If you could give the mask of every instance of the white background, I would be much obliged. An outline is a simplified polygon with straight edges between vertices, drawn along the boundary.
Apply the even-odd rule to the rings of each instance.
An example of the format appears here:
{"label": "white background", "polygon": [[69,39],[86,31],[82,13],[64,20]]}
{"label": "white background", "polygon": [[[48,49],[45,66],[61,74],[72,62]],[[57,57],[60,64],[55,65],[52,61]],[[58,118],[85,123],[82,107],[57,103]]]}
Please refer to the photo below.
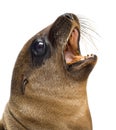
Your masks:
{"label": "white background", "polygon": [[10,92],[10,85],[12,72],[14,65],[16,59],[19,52],[23,46],[26,41],[30,38],[36,33],[45,27],[50,24],[60,15],[66,12],[70,12],[84,16],[94,21],[96,30],[101,37],[96,37],[98,38],[95,42],[98,49],[97,53],[98,57],[98,61],[97,64],[89,77],[87,89],[90,109],[93,121],[93,130],[116,130],[116,83],[116,57],[115,59],[116,53],[116,45],[115,47],[116,41],[116,4],[114,0],[55,0],[18,0],[20,1],[14,0],[0,0],[0,118],[1,118],[5,106],[9,98]]}

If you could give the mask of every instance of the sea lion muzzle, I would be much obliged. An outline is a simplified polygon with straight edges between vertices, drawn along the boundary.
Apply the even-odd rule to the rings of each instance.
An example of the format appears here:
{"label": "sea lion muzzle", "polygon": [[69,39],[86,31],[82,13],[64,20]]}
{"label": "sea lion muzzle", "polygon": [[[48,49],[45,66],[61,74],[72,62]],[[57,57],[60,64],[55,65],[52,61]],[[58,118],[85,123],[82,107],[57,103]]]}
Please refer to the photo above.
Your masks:
{"label": "sea lion muzzle", "polygon": [[67,13],[60,16],[50,25],[35,35],[31,38],[27,42],[24,46],[19,54],[14,67],[11,84],[11,93],[9,101],[4,112],[2,121],[0,123],[0,130],[54,130],[92,130],[92,123],[88,105],[87,95],[86,91],[86,87],[87,81],[89,74],[95,65],[97,60],[97,56],[92,54],[86,56],[82,56],[80,48],[81,27],[80,22],[78,18],[75,14]]}
{"label": "sea lion muzzle", "polygon": [[[59,24],[63,23],[62,29],[63,28],[66,30],[61,29],[63,34],[60,35],[61,42],[62,40],[63,42],[63,51],[62,56],[63,54],[64,65],[67,70],[72,73],[71,75],[76,78],[76,79],[80,81],[80,80],[84,80],[88,75],[93,68],[94,64],[95,65],[97,58],[97,56],[92,54],[91,55],[83,56],[81,54],[79,45],[80,37],[80,25],[79,20],[75,15],[70,13],[66,13],[57,20],[56,21],[56,22],[59,27]],[[81,77],[79,76],[81,72],[82,73],[84,73],[82,77],[81,73]],[[61,39],[62,37],[63,39],[63,40]]]}
{"label": "sea lion muzzle", "polygon": [[[56,20],[51,26],[44,30],[45,32],[43,38],[39,39],[40,38],[34,40],[33,42],[39,42],[34,51],[33,48],[34,50],[33,44],[35,43],[32,43],[31,47],[32,49],[32,56],[33,64],[36,64],[41,65],[43,62],[43,60],[49,57],[50,57],[52,50],[50,49],[56,49],[59,45],[62,49],[62,56],[64,67],[67,71],[71,73],[72,77],[73,77],[80,81],[86,79],[89,74],[93,68],[96,62],[97,58],[97,56],[92,54],[92,55],[83,56],[81,55],[79,43],[80,39],[80,25],[79,20],[75,15],[70,13],[65,13],[67,14],[62,15],[56,19]],[[40,57],[37,53],[37,49],[40,51],[42,51]],[[83,73],[83,77],[82,74],[81,74],[81,78],[80,76],[80,72],[81,73]],[[48,31],[45,31],[46,29]],[[38,44],[41,43],[40,45]],[[86,71],[86,75],[85,73]]]}
{"label": "sea lion muzzle", "polygon": [[[31,46],[32,52],[32,56],[33,64],[40,65],[43,63],[43,60],[51,56],[51,48],[54,49],[58,47],[56,46],[61,46],[62,48],[62,58],[64,63],[63,63],[66,70],[67,68],[68,72],[72,72],[72,76],[79,80],[84,80],[88,75],[94,66],[95,62],[96,64],[97,56],[92,54],[91,55],[83,56],[81,55],[79,43],[80,39],[80,25],[79,20],[75,15],[70,13],[65,13],[67,14],[62,15],[56,19],[56,20],[51,26],[44,30],[44,31],[47,30],[43,37],[45,38],[38,39],[34,39]],[[81,73],[81,77],[79,76],[81,72],[81,70],[84,72],[83,77]],[[34,48],[34,43],[36,44]],[[38,52],[42,54],[37,54]],[[86,72],[86,74],[85,75],[85,70]],[[49,52],[46,51],[50,50],[49,51]],[[76,73],[77,71],[77,75]],[[40,51],[42,52],[39,52]]]}

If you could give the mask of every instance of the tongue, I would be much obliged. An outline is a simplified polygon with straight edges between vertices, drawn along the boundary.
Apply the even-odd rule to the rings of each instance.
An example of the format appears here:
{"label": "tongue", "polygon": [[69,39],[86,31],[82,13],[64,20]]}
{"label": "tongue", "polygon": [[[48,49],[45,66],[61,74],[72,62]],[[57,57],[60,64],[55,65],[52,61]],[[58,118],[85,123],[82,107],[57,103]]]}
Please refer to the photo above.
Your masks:
{"label": "tongue", "polygon": [[72,64],[77,62],[83,59],[84,57],[80,55],[75,55],[70,51],[65,51],[65,60],[67,64]]}

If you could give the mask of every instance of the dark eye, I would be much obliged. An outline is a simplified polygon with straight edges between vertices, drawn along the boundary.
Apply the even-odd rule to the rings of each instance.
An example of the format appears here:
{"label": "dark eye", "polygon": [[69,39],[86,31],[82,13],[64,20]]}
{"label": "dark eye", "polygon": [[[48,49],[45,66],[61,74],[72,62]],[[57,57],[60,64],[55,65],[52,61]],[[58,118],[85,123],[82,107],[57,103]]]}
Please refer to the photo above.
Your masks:
{"label": "dark eye", "polygon": [[46,45],[45,42],[39,39],[35,39],[32,43],[32,48],[31,46],[32,52],[35,56],[43,56],[41,55],[45,54],[46,49]]}

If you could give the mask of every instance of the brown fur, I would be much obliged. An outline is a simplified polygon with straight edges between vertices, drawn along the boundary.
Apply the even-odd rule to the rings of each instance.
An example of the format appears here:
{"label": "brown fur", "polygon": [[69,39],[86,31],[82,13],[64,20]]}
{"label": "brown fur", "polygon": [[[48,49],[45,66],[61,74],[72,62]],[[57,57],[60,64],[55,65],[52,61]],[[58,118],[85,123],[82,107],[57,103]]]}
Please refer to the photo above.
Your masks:
{"label": "brown fur", "polygon": [[[91,116],[90,115],[87,99],[86,89],[87,79],[90,72],[93,68],[96,62],[96,58],[90,58],[85,62],[80,65],[73,64],[67,71],[67,64],[64,63],[64,59],[62,56],[63,48],[67,38],[73,27],[77,27],[80,36],[80,27],[78,19],[75,15],[71,14],[67,14],[69,15],[73,16],[73,20],[69,19],[66,14],[59,17],[54,23],[43,30],[30,39],[23,48],[19,55],[14,68],[12,80],[11,93],[10,99],[6,107],[3,117],[2,121],[0,124],[0,130],[3,130],[2,124],[6,130],[92,130]],[[42,61],[42,64],[36,64],[37,61],[32,60],[32,56],[30,51],[30,47],[34,39],[39,37],[43,37],[50,46],[50,51],[49,55],[46,59]],[[69,22],[69,25],[65,24],[65,22]],[[80,53],[79,47],[77,49]],[[77,42],[79,42],[79,38]]]}

